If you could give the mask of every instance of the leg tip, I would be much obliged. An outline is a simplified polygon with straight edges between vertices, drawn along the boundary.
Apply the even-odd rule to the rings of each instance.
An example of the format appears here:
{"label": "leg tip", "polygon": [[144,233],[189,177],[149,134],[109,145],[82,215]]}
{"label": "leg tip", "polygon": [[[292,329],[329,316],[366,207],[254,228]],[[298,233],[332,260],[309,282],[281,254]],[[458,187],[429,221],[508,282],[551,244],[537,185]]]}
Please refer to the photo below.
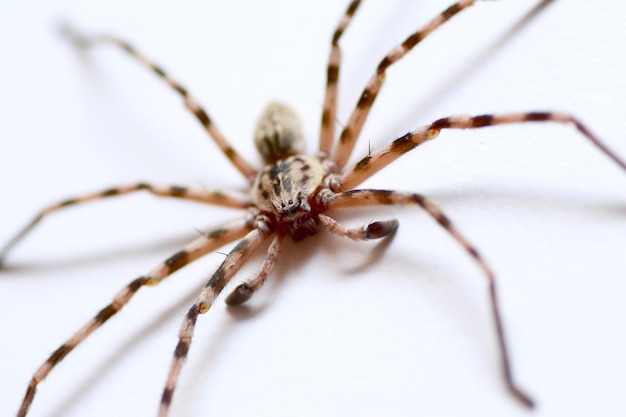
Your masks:
{"label": "leg tip", "polygon": [[365,237],[368,239],[377,239],[385,237],[391,235],[395,233],[398,227],[399,223],[395,218],[390,220],[373,222],[366,226],[365,231]]}
{"label": "leg tip", "polygon": [[530,410],[536,409],[536,405],[533,399],[528,395],[522,391],[512,386],[511,391],[512,393],[521,404]]}
{"label": "leg tip", "polygon": [[57,29],[60,35],[64,37],[74,44],[77,47],[82,49],[87,47],[89,43],[88,39],[86,38],[73,28],[69,23],[65,22],[58,23]]}
{"label": "leg tip", "polygon": [[225,300],[226,304],[232,306],[237,306],[242,304],[246,302],[252,297],[253,291],[251,287],[247,283],[243,283],[238,286],[233,291]]}

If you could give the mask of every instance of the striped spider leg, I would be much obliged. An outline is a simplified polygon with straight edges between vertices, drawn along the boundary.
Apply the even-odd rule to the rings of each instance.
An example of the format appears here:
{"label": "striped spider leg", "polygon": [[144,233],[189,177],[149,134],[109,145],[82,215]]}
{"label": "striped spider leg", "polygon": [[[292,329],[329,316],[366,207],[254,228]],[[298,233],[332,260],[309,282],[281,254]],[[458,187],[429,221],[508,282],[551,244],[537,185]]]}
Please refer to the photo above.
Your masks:
{"label": "striped spider leg", "polygon": [[[260,228],[256,228],[235,246],[202,289],[201,293],[195,303],[191,306],[184,319],[179,332],[179,339],[174,352],[174,357],[168,373],[166,382],[161,399],[158,416],[167,416],[181,369],[188,354],[198,316],[208,311],[217,297],[234,275],[247,260],[250,256],[267,238],[270,232],[266,224]],[[282,235],[274,236],[272,243],[258,275],[254,280],[262,283],[273,268],[279,253]]]}
{"label": "striped spider leg", "polygon": [[179,269],[230,242],[239,241],[208,280],[181,323],[177,342],[162,392],[158,413],[159,417],[166,417],[169,413],[179,376],[190,348],[198,316],[207,312],[228,283],[255,252],[268,242],[270,243],[257,275],[237,286],[225,301],[232,306],[244,303],[259,289],[272,271],[286,237],[299,241],[324,229],[336,235],[356,240],[380,239],[392,236],[398,226],[397,219],[376,221],[359,228],[346,228],[331,217],[330,212],[377,205],[418,206],[434,219],[473,259],[486,276],[491,307],[506,386],[523,405],[533,407],[533,400],[518,387],[513,378],[493,272],[480,253],[435,204],[419,194],[382,190],[356,189],[365,180],[417,146],[438,136],[441,130],[475,128],[504,124],[545,121],[570,124],[626,171],[626,164],[575,118],[566,114],[544,112],[466,117],[447,117],[410,132],[346,169],[346,165],[373,104],[382,86],[387,69],[402,58],[418,43],[456,14],[474,4],[477,0],[462,0],[449,7],[391,51],[381,60],[373,76],[366,86],[336,143],[334,127],[337,111],[338,82],[341,59],[339,41],[360,4],[360,0],[354,0],[349,5],[332,38],[327,70],[327,81],[319,141],[319,153],[315,156],[303,155],[304,141],[298,117],[291,109],[280,103],[271,103],[259,119],[255,133],[255,145],[264,162],[262,169],[258,170],[242,158],[227,141],[200,105],[180,84],[123,40],[112,36],[86,37],[66,27],[64,33],[80,47],[88,47],[101,43],[110,43],[117,46],[160,77],[183,98],[184,103],[213,139],[218,147],[251,185],[246,194],[198,190],[177,186],[163,187],[139,183],[66,200],[44,209],[0,251],[0,260],[47,215],[62,208],[111,196],[145,190],[157,196],[172,197],[247,210],[247,216],[202,235],[171,256],[147,274],[132,281],[119,291],[113,300],[48,357],[32,377],[18,413],[19,417],[26,416],[39,384],[60,361],[93,332],[124,307],[136,292],[145,285],[155,285]]}
{"label": "striped spider leg", "polygon": [[[204,287],[199,297],[189,310],[181,326],[179,333],[179,341],[176,347],[173,361],[162,396],[159,416],[166,416],[169,410],[177,380],[184,361],[188,352],[198,314],[206,313],[212,305],[218,295],[251,254],[267,237],[267,224],[250,232],[231,252],[216,271]],[[276,234],[273,239],[259,272],[254,278],[237,286],[233,292],[226,298],[226,303],[230,305],[239,305],[248,301],[255,291],[259,289],[270,273],[278,257],[284,235]],[[346,229],[329,216],[320,213],[319,218],[320,224],[332,233],[358,240],[369,240],[382,238],[394,233],[398,226],[397,220],[374,222],[360,229]]]}
{"label": "striped spider leg", "polygon": [[[26,415],[31,404],[39,384],[59,362],[94,331],[120,310],[143,285],[156,285],[175,271],[222,246],[242,237],[252,229],[253,217],[248,216],[246,219],[227,224],[211,231],[193,241],[159,265],[146,275],[132,281],[117,294],[112,302],[104,308],[60,347],[40,366],[31,379],[17,415],[21,417]],[[157,186],[142,182],[116,187],[78,197],[70,198],[44,208],[0,250],[0,266],[4,263],[7,255],[37,225],[50,214],[64,208],[110,197],[122,195],[144,190],[156,196],[170,197],[239,209],[249,209],[252,205],[252,201],[248,195],[236,192],[198,189],[175,185],[171,186]],[[82,48],[90,47],[102,42],[116,45],[160,77],[183,98],[185,106],[193,113],[213,139],[219,148],[231,162],[247,179],[252,180],[257,174],[257,170],[241,157],[227,141],[211,120],[206,112],[188,92],[184,87],[132,47],[129,43],[112,36],[99,36],[88,38],[66,26],[61,30],[74,44]]]}
{"label": "striped spider leg", "polygon": [[[337,165],[338,169],[342,170],[350,156],[371,109],[385,80],[387,69],[402,58],[419,43],[457,14],[475,4],[477,0],[462,0],[453,4],[427,23],[423,27],[411,34],[399,45],[390,51],[379,63],[374,74],[363,90],[354,109],[348,119],[331,154],[333,160]],[[332,43],[332,50],[328,67],[326,100],[322,120],[322,138],[320,142],[320,151],[324,152],[326,148],[322,149],[321,145],[327,146],[327,139],[323,136],[326,131],[333,132],[331,128],[324,125],[334,123],[336,111],[336,93],[339,71],[340,59],[338,41],[359,5],[361,1],[353,1],[346,12],[345,16],[341,21],[335,33]]]}
{"label": "striped spider leg", "polygon": [[250,207],[252,203],[248,197],[242,193],[211,190],[197,189],[175,185],[167,186],[157,186],[142,182],[116,187],[78,197],[69,198],[57,203],[50,205],[42,210],[0,250],[0,266],[4,263],[6,255],[37,225],[47,216],[64,208],[115,196],[119,196],[135,192],[144,190],[156,196],[169,197],[199,202],[226,207],[244,209]]}
{"label": "striped spider leg", "polygon": [[496,287],[495,275],[474,246],[462,236],[440,209],[422,195],[386,190],[353,189],[365,180],[388,165],[399,157],[425,142],[436,138],[442,129],[470,129],[505,124],[542,121],[573,124],[579,132],[626,172],[626,162],[610,150],[577,119],[567,114],[544,112],[529,112],[531,113],[450,117],[440,119],[426,127],[414,130],[395,140],[387,146],[365,157],[344,173],[340,182],[347,191],[341,192],[332,197],[327,204],[327,210],[350,209],[381,205],[417,205],[427,211],[442,227],[448,231],[479,265],[487,279],[491,312],[494,322],[504,380],[508,389],[521,403],[530,408],[534,408],[534,401],[518,387],[513,377],[511,361],[505,337],[503,320],[500,310]]}
{"label": "striped spider leg", "polygon": [[338,84],[341,60],[341,50],[339,45],[339,41],[349,24],[353,16],[360,4],[360,0],[353,0],[349,5],[333,34],[331,42],[331,50],[329,54],[327,68],[327,77],[319,139],[319,153],[324,156],[329,156],[333,143],[335,135],[335,126],[337,114]]}
{"label": "striped spider leg", "polygon": [[[360,4],[360,0],[355,0],[350,4],[333,35],[327,71],[327,83],[320,135],[320,155],[330,154],[342,175],[337,188],[342,191],[327,202],[327,210],[364,207],[376,205],[418,205],[434,218],[440,225],[446,229],[480,266],[487,278],[491,310],[495,326],[505,382],[512,395],[530,409],[534,406],[533,400],[518,387],[514,380],[499,306],[494,273],[475,248],[465,239],[444,214],[431,202],[421,195],[384,190],[355,190],[354,188],[398,158],[426,141],[436,138],[442,129],[468,129],[505,124],[531,122],[553,122],[573,125],[582,135],[626,172],[626,163],[613,152],[576,118],[568,114],[552,112],[530,112],[513,114],[448,117],[437,120],[427,127],[416,129],[397,139],[387,146],[363,158],[352,167],[344,171],[345,164],[351,155],[362,128],[385,79],[387,69],[402,58],[416,45],[453,16],[474,4],[477,0],[462,0],[450,6],[419,30],[411,34],[399,45],[390,51],[379,63],[374,74],[366,86],[331,152],[334,131],[339,73],[341,58],[339,41]],[[324,226],[335,234],[351,237],[351,231],[325,221]]]}
{"label": "striped spider leg", "polygon": [[18,417],[26,416],[35,394],[38,386],[56,366],[63,359],[90,335],[124,307],[140,288],[147,285],[151,286],[156,285],[179,269],[222,246],[244,236],[252,227],[249,218],[229,223],[195,239],[148,273],[130,282],[116,294],[111,303],[103,308],[71,337],[58,347],[36,371],[31,378],[26,392],[17,414]]}
{"label": "striped spider leg", "polygon": [[[476,0],[465,0],[452,5],[394,49],[381,61],[373,78],[367,85],[337,143],[333,156],[328,158],[333,142],[341,55],[338,42],[360,4],[360,0],[354,0],[349,4],[332,37],[327,73],[327,82],[319,142],[319,154],[322,164],[296,155],[297,161],[283,160],[285,155],[301,152],[299,127],[290,109],[270,105],[260,120],[273,121],[266,126],[257,126],[256,145],[266,163],[277,162],[262,171],[253,188],[253,192],[260,192],[255,201],[262,212],[273,211],[284,221],[290,216],[281,217],[282,213],[301,215],[307,219],[315,218],[315,230],[303,231],[290,229],[289,223],[265,226],[290,235],[295,240],[316,232],[318,228],[324,228],[334,234],[356,240],[377,239],[393,234],[398,226],[397,220],[374,222],[359,229],[347,229],[323,213],[327,211],[381,204],[411,204],[420,206],[451,234],[479,265],[487,277],[506,383],[513,395],[526,407],[533,407],[533,401],[513,381],[498,305],[494,274],[478,252],[433,202],[417,194],[408,195],[372,190],[356,190],[352,192],[341,192],[359,184],[347,172],[340,176],[333,173],[341,172],[354,147],[357,138],[384,80],[386,69],[400,59],[425,37],[462,10],[474,4]],[[168,415],[177,380],[188,352],[198,314],[206,312],[231,276],[222,271],[226,268],[234,274],[244,261],[239,251],[247,251],[249,246],[256,246],[261,236],[249,236],[244,248],[235,248],[206,285],[199,299],[189,311],[180,329],[178,342],[162,396],[159,417]],[[280,242],[275,238],[259,274],[253,279],[238,286],[225,301],[229,304],[237,305],[247,301],[265,280],[274,263]],[[311,175],[318,174],[323,171],[327,188],[310,194],[318,207],[311,207],[305,215],[301,201]],[[428,131],[428,140],[437,135]],[[302,177],[295,176],[294,171],[301,171]],[[304,222],[300,221],[299,228],[304,228]],[[394,196],[387,200],[384,195]],[[336,191],[340,193],[330,197]]]}
{"label": "striped spider leg", "polygon": [[248,180],[252,181],[258,172],[255,168],[240,155],[230,144],[209,116],[205,110],[191,94],[180,83],[170,76],[160,67],[145,56],[140,53],[131,45],[127,42],[115,36],[107,35],[88,37],[76,31],[70,27],[66,25],[61,27],[61,32],[77,46],[82,49],[88,48],[103,43],[109,43],[119,47],[133,58],[164,80],[170,87],[180,95],[184,102],[184,104],[193,114],[213,139],[219,148],[227,157],[239,172]]}

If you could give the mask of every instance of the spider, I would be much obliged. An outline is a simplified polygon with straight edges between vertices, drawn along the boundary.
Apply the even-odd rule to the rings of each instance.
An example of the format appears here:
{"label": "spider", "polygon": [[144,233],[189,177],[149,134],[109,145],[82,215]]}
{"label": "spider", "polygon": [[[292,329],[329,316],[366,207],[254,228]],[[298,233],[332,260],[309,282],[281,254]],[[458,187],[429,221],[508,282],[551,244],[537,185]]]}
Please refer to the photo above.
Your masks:
{"label": "spider", "polygon": [[206,284],[184,318],[170,369],[161,398],[159,416],[167,416],[181,369],[190,347],[196,322],[200,314],[206,313],[217,297],[244,263],[264,244],[270,244],[259,272],[254,278],[239,285],[225,300],[230,305],[244,304],[263,284],[279,257],[281,246],[286,238],[298,241],[325,229],[334,234],[356,240],[378,239],[392,236],[399,223],[395,220],[374,221],[360,228],[346,228],[330,215],[341,210],[380,205],[418,206],[434,219],[467,253],[478,265],[487,280],[491,310],[500,351],[504,381],[514,398],[527,407],[533,407],[533,401],[517,384],[512,374],[493,272],[480,253],[432,201],[419,194],[385,190],[359,189],[359,185],[401,156],[425,142],[436,138],[442,130],[479,128],[502,124],[534,122],[552,122],[571,125],[602,152],[626,171],[626,163],[611,151],[577,119],[568,114],[550,112],[444,117],[393,140],[390,144],[369,154],[351,167],[347,163],[360,132],[384,82],[386,71],[432,32],[457,14],[474,4],[477,0],[468,0],[455,3],[408,37],[381,60],[373,76],[364,89],[353,112],[339,135],[335,132],[338,80],[341,61],[339,41],[361,2],[350,3],[332,38],[318,150],[316,155],[303,155],[304,140],[298,116],[287,106],[278,102],[270,103],[259,119],[254,137],[255,144],[264,162],[262,169],[255,167],[238,154],[225,138],[202,107],[184,87],[126,42],[113,36],[86,36],[66,27],[65,34],[80,47],[86,48],[102,43],[115,45],[158,75],[181,96],[185,105],[208,132],[219,148],[249,183],[249,193],[200,189],[178,186],[160,186],[144,183],[112,188],[84,196],[67,199],[44,209],[0,251],[0,260],[46,216],[63,208],[108,197],[117,196],[143,190],[158,196],[190,200],[243,210],[242,218],[203,234],[144,275],[132,281],[118,292],[111,303],[103,308],[74,335],[53,352],[33,376],[17,415],[26,416],[38,386],[54,367],[93,332],[124,307],[141,287],[157,284],[184,266],[230,242],[239,241]]}

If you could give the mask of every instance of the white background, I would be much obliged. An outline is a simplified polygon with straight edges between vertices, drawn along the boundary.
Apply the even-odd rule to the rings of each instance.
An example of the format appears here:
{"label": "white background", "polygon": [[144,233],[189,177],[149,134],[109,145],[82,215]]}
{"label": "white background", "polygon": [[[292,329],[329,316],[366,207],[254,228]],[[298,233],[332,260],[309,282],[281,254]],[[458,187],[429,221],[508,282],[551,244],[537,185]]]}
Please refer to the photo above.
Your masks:
{"label": "white background", "polygon": [[[513,400],[504,389],[483,277],[476,266],[436,224],[416,209],[384,209],[339,217],[351,226],[394,216],[401,219],[400,230],[382,260],[366,266],[373,244],[353,244],[323,235],[286,248],[270,281],[245,309],[229,311],[221,301],[201,320],[174,401],[173,416],[466,416],[626,416],[626,340],[623,321],[626,316],[626,175],[571,127],[538,124],[444,133],[370,180],[365,186],[418,191],[433,198],[487,258],[498,276],[505,323],[516,379],[539,403],[532,415]],[[54,31],[62,19],[88,31],[108,31],[125,37],[189,88],[241,153],[258,163],[249,137],[262,106],[273,97],[290,102],[303,116],[311,152],[316,142],[330,35],[344,8],[343,2],[238,1],[173,2],[139,1],[4,1],[0,6],[0,241],[6,241],[43,206],[70,196],[138,180],[231,189],[246,185],[164,83],[115,48],[101,47],[82,56]],[[533,14],[537,1],[483,2],[460,14],[391,70],[352,161],[409,130],[448,114],[564,109],[577,115],[621,156],[626,158],[626,28],[626,2],[616,1],[553,0]],[[49,218],[10,255],[0,277],[0,416],[14,414],[33,371],[59,345],[109,301],[117,290],[176,251],[200,229],[207,230],[237,215],[228,210],[137,195],[71,209]],[[155,413],[183,314],[224,255],[214,254],[178,273],[159,287],[141,290],[130,305],[61,363],[40,386],[30,416],[143,416]],[[379,59],[393,46],[448,5],[447,1],[373,1],[365,2],[342,42],[344,51],[339,120],[343,123]],[[261,259],[260,255],[235,280],[252,277]]]}

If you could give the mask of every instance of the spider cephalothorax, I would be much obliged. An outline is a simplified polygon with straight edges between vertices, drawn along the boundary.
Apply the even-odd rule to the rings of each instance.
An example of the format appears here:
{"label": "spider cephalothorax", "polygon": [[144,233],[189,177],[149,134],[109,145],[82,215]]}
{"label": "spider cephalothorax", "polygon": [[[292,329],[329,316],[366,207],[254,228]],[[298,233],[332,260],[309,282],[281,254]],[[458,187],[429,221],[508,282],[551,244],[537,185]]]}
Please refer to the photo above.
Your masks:
{"label": "spider cephalothorax", "polygon": [[276,230],[291,237],[295,240],[299,240],[308,235],[315,233],[318,229],[315,214],[311,209],[317,205],[316,196],[324,184],[324,180],[330,173],[326,171],[318,158],[301,155],[295,155],[279,160],[263,169],[257,178],[253,186],[254,201],[259,210],[269,218]]}
{"label": "spider cephalothorax", "polygon": [[323,165],[318,158],[302,155],[297,155],[281,159],[264,168],[258,176],[253,185],[253,201],[259,209],[275,216],[277,221],[289,221],[297,217],[301,213],[311,211],[311,200],[322,185],[325,179],[330,173]]}
{"label": "spider cephalothorax", "polygon": [[430,34],[458,13],[474,4],[476,0],[461,0],[451,6],[409,36],[381,60],[339,136],[335,136],[338,82],[341,59],[339,41],[360,4],[360,0],[352,0],[333,34],[327,69],[327,83],[322,115],[318,151],[314,156],[304,155],[304,138],[299,118],[293,110],[281,103],[270,103],[260,118],[254,136],[254,141],[265,165],[259,169],[239,155],[213,123],[206,112],[184,87],[126,42],[113,36],[86,37],[68,28],[63,31],[81,49],[100,43],[109,43],[117,46],[151,70],[178,93],[187,107],[213,139],[216,145],[248,182],[248,192],[199,189],[175,185],[158,186],[143,182],[111,188],[84,196],[65,200],[45,208],[0,251],[0,265],[13,246],[47,215],[66,207],[103,198],[144,190],[157,196],[177,198],[237,209],[247,214],[201,235],[148,272],[130,282],[116,294],[110,304],[104,307],[71,337],[54,351],[32,376],[18,413],[19,417],[26,415],[39,385],[56,365],[91,334],[124,307],[140,288],[158,284],[181,268],[231,242],[239,241],[206,283],[181,323],[177,343],[160,401],[159,416],[164,417],[168,414],[179,375],[190,347],[198,317],[208,311],[217,297],[241,267],[264,242],[271,242],[257,275],[241,284],[225,299],[228,304],[240,304],[247,301],[261,286],[272,270],[286,236],[296,241],[323,230],[355,240],[378,239],[392,234],[399,224],[396,220],[376,221],[359,228],[347,228],[331,217],[334,211],[384,205],[418,206],[435,220],[479,266],[486,277],[491,310],[501,358],[504,381],[511,394],[526,407],[533,407],[533,402],[514,381],[500,313],[494,274],[478,251],[433,202],[419,194],[387,190],[358,189],[365,180],[426,141],[436,138],[444,129],[471,129],[497,125],[531,122],[553,122],[570,125],[625,171],[626,163],[610,150],[577,119],[568,114],[553,112],[532,112],[489,115],[444,117],[428,125],[411,131],[378,150],[370,153],[352,167],[346,166],[360,132],[383,84],[387,70]]}

